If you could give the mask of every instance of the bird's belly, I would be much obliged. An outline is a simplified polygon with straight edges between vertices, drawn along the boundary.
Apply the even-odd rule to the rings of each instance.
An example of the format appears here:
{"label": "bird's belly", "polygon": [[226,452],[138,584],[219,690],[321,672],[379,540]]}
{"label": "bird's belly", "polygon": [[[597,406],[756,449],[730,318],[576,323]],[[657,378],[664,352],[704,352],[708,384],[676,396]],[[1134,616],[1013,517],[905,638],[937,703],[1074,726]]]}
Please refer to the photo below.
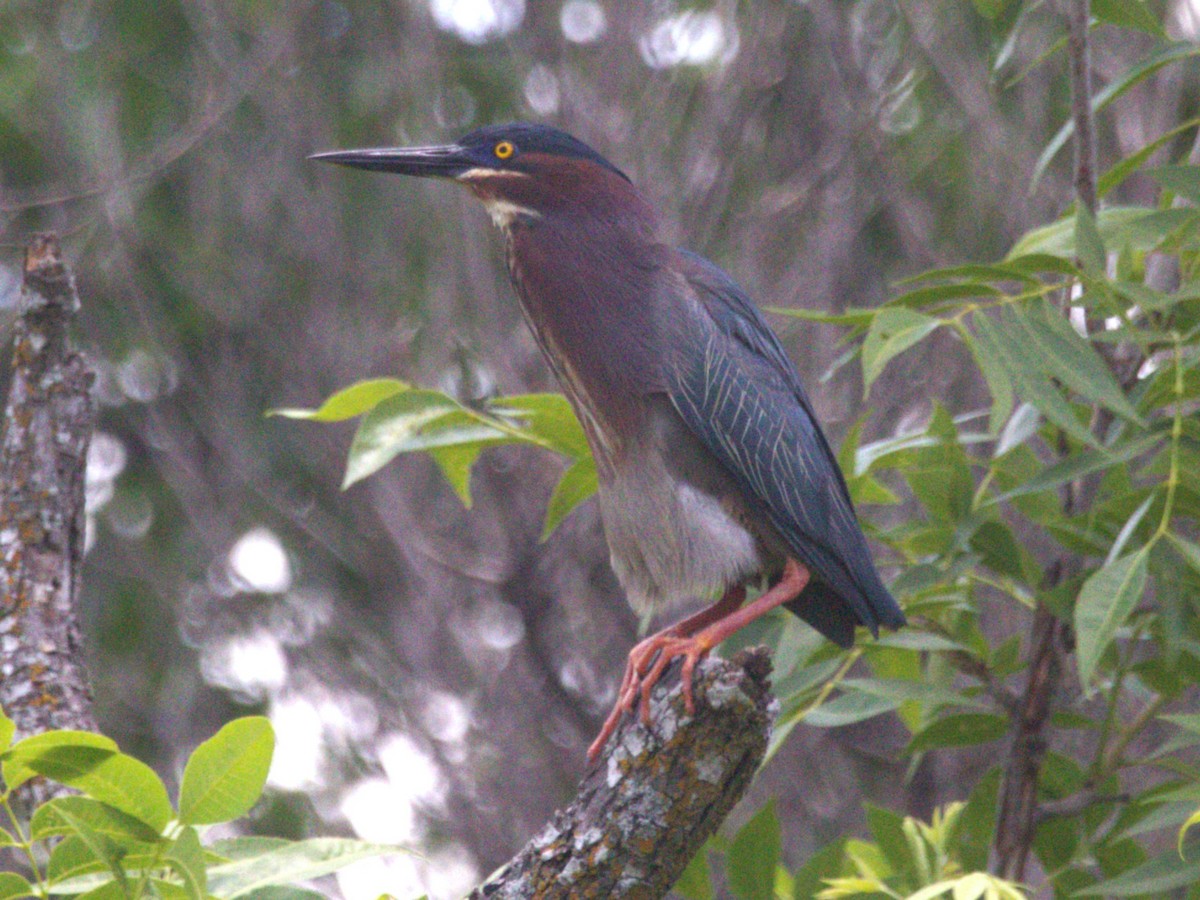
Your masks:
{"label": "bird's belly", "polygon": [[654,439],[631,453],[600,481],[599,502],[614,570],[633,608],[640,614],[709,599],[734,584],[740,584],[762,573],[771,563],[763,543],[749,527],[745,508],[731,479],[683,427],[673,412],[665,413]]}

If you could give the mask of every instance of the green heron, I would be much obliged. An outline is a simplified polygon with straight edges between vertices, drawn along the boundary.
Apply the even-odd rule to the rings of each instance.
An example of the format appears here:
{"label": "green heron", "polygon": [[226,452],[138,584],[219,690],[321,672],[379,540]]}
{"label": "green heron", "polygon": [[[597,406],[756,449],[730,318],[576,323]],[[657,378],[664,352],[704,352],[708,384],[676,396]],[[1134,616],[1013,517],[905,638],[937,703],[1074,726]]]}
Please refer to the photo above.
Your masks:
{"label": "green heron", "polygon": [[[687,710],[693,713],[692,676],[696,663],[721,641],[770,610],[783,605],[838,645],[851,646],[856,626],[899,628],[906,618],[877,573],[842,475],[800,380],[776,337],[742,289],[714,263],[665,242],[655,211],[622,172],[589,146],[560,130],[540,124],[518,123],[480,128],[453,145],[317,153],[313,159],[384,172],[451,179],[469,187],[505,235],[509,272],[529,327],[585,430],[599,473],[599,505],[614,570],[636,612],[658,611],[706,597],[719,597],[714,604],[637,644],[631,652],[615,706],[588,753],[594,760],[624,714],[640,704],[643,721],[648,722],[650,690],[673,659],[683,658],[682,680]],[[766,580],[767,589],[747,605],[746,585]]]}

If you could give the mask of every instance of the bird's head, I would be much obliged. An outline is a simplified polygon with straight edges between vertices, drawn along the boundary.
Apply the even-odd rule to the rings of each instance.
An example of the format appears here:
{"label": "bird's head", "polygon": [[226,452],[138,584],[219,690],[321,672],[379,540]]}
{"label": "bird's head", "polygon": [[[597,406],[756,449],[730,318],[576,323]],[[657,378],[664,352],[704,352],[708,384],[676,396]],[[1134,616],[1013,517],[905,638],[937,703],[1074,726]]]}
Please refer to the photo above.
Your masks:
{"label": "bird's head", "polygon": [[494,221],[503,228],[521,216],[539,217],[565,203],[576,203],[630,190],[628,178],[595,150],[567,133],[550,126],[530,122],[480,127],[453,144],[404,148],[377,148],[318,153],[309,158],[348,166],[421,177],[438,177],[464,183],[483,201]]}

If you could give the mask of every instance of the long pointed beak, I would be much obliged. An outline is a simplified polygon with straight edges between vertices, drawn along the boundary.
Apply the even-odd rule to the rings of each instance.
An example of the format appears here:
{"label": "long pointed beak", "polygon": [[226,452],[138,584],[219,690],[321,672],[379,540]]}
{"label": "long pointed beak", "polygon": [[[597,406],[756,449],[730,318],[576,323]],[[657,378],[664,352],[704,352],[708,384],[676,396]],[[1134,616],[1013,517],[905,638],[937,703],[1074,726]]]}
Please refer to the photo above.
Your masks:
{"label": "long pointed beak", "polygon": [[379,148],[323,152],[311,155],[309,159],[353,167],[421,177],[435,177],[454,178],[475,165],[469,157],[466,149],[458,145],[434,146],[406,148]]}

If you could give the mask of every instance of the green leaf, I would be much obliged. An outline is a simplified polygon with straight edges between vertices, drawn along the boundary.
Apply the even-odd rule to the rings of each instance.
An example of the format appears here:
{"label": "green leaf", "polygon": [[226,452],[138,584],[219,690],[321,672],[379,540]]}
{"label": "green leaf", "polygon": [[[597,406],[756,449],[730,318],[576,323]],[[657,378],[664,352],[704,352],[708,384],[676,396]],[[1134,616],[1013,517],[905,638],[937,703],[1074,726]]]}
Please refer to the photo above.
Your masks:
{"label": "green leaf", "polygon": [[899,705],[899,701],[889,698],[874,696],[854,691],[845,693],[813,710],[804,717],[803,721],[810,726],[830,728],[853,724],[892,711]]}
{"label": "green leaf", "polygon": [[489,401],[487,408],[488,413],[499,418],[514,419],[528,433],[540,439],[550,448],[576,461],[591,455],[584,430],[565,395],[554,393],[533,394],[506,396]]}
{"label": "green leaf", "polygon": [[5,872],[0,874],[0,900],[15,900],[22,897],[37,895],[32,885],[24,878],[14,873]]}
{"label": "green leaf", "polygon": [[[1100,111],[1116,99],[1166,65],[1196,55],[1200,49],[1190,42],[1181,41],[1168,44],[1122,73],[1092,97],[1091,106],[1093,113]],[[1049,142],[1036,163],[1030,182],[1030,193],[1034,191],[1049,164],[1074,134],[1074,118],[1067,120]]]}
{"label": "green leaf", "polygon": [[961,328],[960,332],[972,353],[993,399],[989,415],[988,433],[997,434],[1011,415],[1014,403],[1012,381],[1008,374],[1003,358],[998,354],[996,345],[990,342],[978,340],[966,328]]}
{"label": "green leaf", "polygon": [[939,748],[969,746],[998,740],[1006,734],[1008,729],[1008,720],[1003,716],[981,713],[964,713],[945,716],[934,721],[914,735],[908,746],[908,753],[917,753]]}
{"label": "green leaf", "polygon": [[248,812],[261,795],[274,751],[274,733],[269,720],[264,717],[245,717],[230,722],[197,748],[186,765],[180,790],[179,817],[183,823],[193,825],[213,824],[238,818]]}
{"label": "green leaf", "polygon": [[864,395],[869,391],[871,385],[892,358],[916,344],[942,324],[941,320],[903,307],[888,307],[880,310],[871,324],[862,348],[863,365]]}
{"label": "green leaf", "polygon": [[578,460],[563,473],[551,496],[547,509],[542,534],[540,540],[545,542],[571,511],[598,491],[598,475],[593,458],[589,455]]}
{"label": "green leaf", "polygon": [[1170,891],[1190,887],[1200,882],[1200,859],[1182,860],[1174,850],[1132,869],[1126,871],[1115,877],[1077,891],[1073,896],[1084,897],[1119,898],[1125,897],[1167,896]]}
{"label": "green leaf", "polygon": [[480,443],[444,446],[429,450],[429,454],[438,466],[465,508],[470,509],[472,505],[472,498],[470,492],[470,477],[472,468],[486,445]]}
{"label": "green leaf", "polygon": [[2,770],[4,781],[10,790],[41,773],[27,766],[27,759],[49,751],[76,748],[92,749],[113,754],[119,752],[116,743],[105,736],[91,732],[67,730],[57,730],[33,735],[18,742],[3,759]]}
{"label": "green leaf", "polygon": [[[1038,349],[1025,338],[1026,329],[1018,324],[1021,320],[1019,314],[1001,315],[997,322],[985,315],[975,315],[973,319],[978,341],[990,344],[990,351],[1003,363],[1019,394],[1030,402],[1049,420],[1077,439],[1093,446],[1098,446],[1097,440],[1080,420],[1073,407],[1057,388],[1045,376],[1045,366],[1051,361],[1044,359]],[[1063,364],[1055,363],[1055,370],[1061,370]]]}
{"label": "green leaf", "polygon": [[341,421],[361,415],[371,410],[383,400],[410,389],[407,383],[393,379],[376,379],[358,382],[332,395],[317,409],[282,408],[269,411],[267,415],[326,422]]}
{"label": "green leaf", "polygon": [[[401,453],[429,449],[433,446],[457,443],[495,442],[504,436],[498,430],[462,414],[464,409],[452,398],[440,392],[427,390],[410,390],[382,401],[363,418],[350,448],[343,488],[347,488],[377,471]],[[427,430],[436,423],[443,426],[438,432],[441,444],[427,439]],[[449,422],[454,426],[447,431],[444,426]]]}
{"label": "green leaf", "polygon": [[1075,245],[1078,257],[1085,271],[1095,277],[1103,277],[1106,271],[1106,251],[1094,215],[1082,202],[1077,202],[1075,220]]}
{"label": "green leaf", "polygon": [[77,746],[56,746],[35,754],[22,753],[21,764],[30,770],[76,789],[135,818],[161,833],[174,814],[163,783],[149,767],[134,758],[99,747]]}
{"label": "green leaf", "polygon": [[775,871],[781,859],[781,832],[774,801],[770,800],[735,835],[726,857],[726,873],[731,891],[741,900],[774,900]]}
{"label": "green leaf", "polygon": [[695,855],[670,891],[674,895],[678,895],[686,900],[713,900],[713,891],[708,857],[709,853],[709,846],[707,842]]}
{"label": "green leaf", "polygon": [[166,861],[181,879],[183,887],[189,900],[206,900],[206,869],[203,851],[195,828],[188,826],[183,828],[166,855]]}
{"label": "green leaf", "polygon": [[1143,594],[1146,578],[1149,546],[1144,546],[1138,550],[1103,566],[1085,581],[1076,604],[1074,617],[1077,643],[1077,662],[1081,684],[1086,686],[1090,684],[1100,658],[1113,639],[1117,630],[1130,614]]}
{"label": "green leaf", "polygon": [[1113,447],[1084,448],[1040,472],[1035,476],[1014,488],[998,495],[988,502],[995,503],[1005,502],[1020,496],[1056,489],[1061,485],[1092,473],[1102,471],[1125,463],[1152,450],[1164,440],[1164,435],[1150,433],[1141,435]]}
{"label": "green leaf", "polygon": [[1181,858],[1186,858],[1184,850],[1185,839],[1188,831],[1196,825],[1200,824],[1200,807],[1193,812],[1189,816],[1182,825],[1178,833],[1177,849]]}
{"label": "green leaf", "polygon": [[1093,15],[1102,22],[1122,28],[1139,30],[1156,37],[1162,38],[1166,36],[1161,23],[1147,8],[1143,0],[1091,0],[1091,10]]}
{"label": "green leaf", "polygon": [[[80,837],[72,835],[59,842],[52,851],[46,869],[46,879],[51,884],[58,884],[77,876],[109,870],[110,862],[102,855],[97,855],[89,845]],[[110,880],[105,876],[104,881]]]}
{"label": "green leaf", "polygon": [[392,853],[407,852],[398,847],[337,838],[318,838],[289,844],[254,855],[208,868],[208,891],[212,894],[230,900],[267,886],[307,881],[337,870],[359,860]]}
{"label": "green leaf", "polygon": [[1166,188],[1174,193],[1195,203],[1200,203],[1200,167],[1188,165],[1172,165],[1147,169],[1146,172]]}
{"label": "green leaf", "polygon": [[12,743],[16,728],[15,723],[0,708],[0,752],[8,749]]}
{"label": "green leaf", "polygon": [[30,824],[32,840],[43,840],[51,836],[76,833],[80,823],[95,832],[103,835],[118,846],[128,847],[132,845],[153,843],[160,839],[160,834],[140,820],[97,800],[80,796],[67,796],[54,799],[42,805],[35,811]]}
{"label": "green leaf", "polygon": [[[1097,229],[1103,246],[1118,248],[1126,246],[1136,251],[1149,251],[1155,249],[1168,234],[1180,227],[1196,215],[1195,211],[1183,208],[1162,210],[1145,207],[1108,207],[1099,211],[1096,218]],[[1032,230],[1019,239],[1010,252],[1010,258],[1031,253],[1047,254],[1069,260],[1079,255],[1076,240],[1076,218],[1063,218],[1053,223]]]}

